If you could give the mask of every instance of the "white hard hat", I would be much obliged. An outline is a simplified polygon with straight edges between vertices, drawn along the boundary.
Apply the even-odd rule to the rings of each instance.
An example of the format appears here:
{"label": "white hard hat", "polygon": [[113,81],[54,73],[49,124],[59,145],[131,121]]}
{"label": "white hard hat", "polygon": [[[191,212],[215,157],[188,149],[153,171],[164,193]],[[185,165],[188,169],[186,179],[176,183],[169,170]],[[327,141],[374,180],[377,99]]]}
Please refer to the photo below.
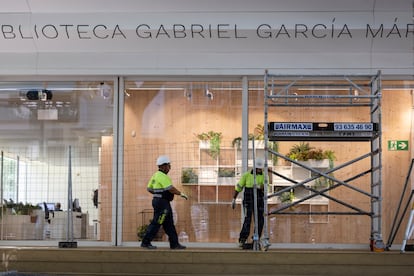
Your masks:
{"label": "white hard hat", "polygon": [[264,160],[261,158],[256,158],[255,163],[255,167],[259,169],[263,169],[264,167]]}
{"label": "white hard hat", "polygon": [[158,157],[156,163],[157,167],[158,166],[165,164],[170,163],[170,160],[168,156],[162,155]]}

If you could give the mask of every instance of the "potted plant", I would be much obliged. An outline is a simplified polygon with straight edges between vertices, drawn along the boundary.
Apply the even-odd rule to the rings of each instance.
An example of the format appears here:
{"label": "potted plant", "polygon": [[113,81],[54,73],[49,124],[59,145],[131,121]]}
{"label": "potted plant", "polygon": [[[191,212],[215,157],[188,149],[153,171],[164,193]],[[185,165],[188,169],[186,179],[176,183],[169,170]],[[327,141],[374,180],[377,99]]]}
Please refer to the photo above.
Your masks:
{"label": "potted plant", "polygon": [[[196,136],[199,140],[205,144],[208,142],[209,152],[208,152],[210,156],[214,159],[217,159],[220,153],[220,148],[222,136],[222,133],[220,132],[208,131],[210,132],[205,132],[198,134],[196,134]],[[200,149],[201,148],[205,147],[200,145]]]}
{"label": "potted plant", "polygon": [[234,147],[238,149],[241,149],[242,137],[237,137],[233,139],[232,143],[232,147]]}
{"label": "potted plant", "polygon": [[[335,156],[334,151],[330,150],[323,150],[319,148],[315,148],[310,146],[309,143],[301,142],[301,143],[293,145],[290,149],[290,150],[286,156],[292,160],[301,161],[315,160],[319,161],[324,160],[329,160],[329,166],[325,166],[328,167],[333,167],[333,161],[335,160]],[[313,166],[316,167],[321,166],[321,165],[314,164]]]}
{"label": "potted plant", "polygon": [[293,202],[294,200],[294,192],[292,191],[289,192],[287,191],[279,195],[279,199],[282,204],[289,204]]}
{"label": "potted plant", "polygon": [[30,220],[33,224],[37,221],[38,215],[35,211],[36,210],[42,210],[41,206],[37,205],[32,205],[31,203],[27,203],[25,204],[21,202],[19,203],[14,203],[13,200],[7,201],[5,199],[5,203],[4,205],[7,209],[11,210],[10,214],[23,215],[28,215],[30,216]]}
{"label": "potted plant", "polygon": [[137,229],[137,233],[138,241],[142,241],[144,237],[146,232],[149,225],[150,224],[145,224],[143,225],[138,227]]}
{"label": "potted plant", "polygon": [[24,203],[20,203],[18,204],[18,208],[16,211],[17,214],[25,215],[29,215],[31,223],[36,223],[38,218],[38,214],[34,211],[37,210],[41,210],[41,207],[38,205],[33,205],[29,203],[23,204]]}
{"label": "potted plant", "polygon": [[2,206],[4,206],[8,209],[12,209],[13,210],[12,213],[19,215],[30,215],[34,213],[34,210],[39,210],[43,209],[38,205],[34,205],[30,203],[25,203],[25,204],[21,202],[19,203],[14,203],[13,200],[7,201],[8,200],[4,200],[5,204]]}
{"label": "potted plant", "polygon": [[[254,133],[249,133],[248,135],[248,139],[249,141],[253,141],[254,140],[256,142],[255,145],[261,148],[264,148],[263,144],[264,138],[264,129],[263,125],[259,124],[257,124],[254,130]],[[242,148],[241,147],[242,137],[235,137],[232,142],[232,146],[237,148],[238,149]]]}
{"label": "potted plant", "polygon": [[[334,151],[330,150],[324,150],[317,148],[312,147],[307,143],[301,142],[301,143],[293,145],[287,155],[290,159],[298,161],[307,165],[313,168],[319,168],[323,170],[329,168],[333,168],[334,165],[335,155]],[[332,185],[333,181],[322,176],[314,180],[314,187],[318,189],[323,189]],[[302,175],[301,177],[306,176],[302,173],[297,171],[298,175]],[[330,173],[330,176],[333,176],[333,173]],[[295,167],[298,165],[291,164]]]}
{"label": "potted plant", "polygon": [[254,129],[254,133],[250,133],[249,136],[249,140],[253,141],[254,140],[255,145],[254,145],[256,149],[263,149],[264,147],[264,126],[261,124],[257,124],[255,128]]}
{"label": "potted plant", "polygon": [[[254,130],[254,133],[249,133],[248,136],[248,140],[251,141],[255,140],[255,149],[259,148],[263,149],[264,147],[264,141],[265,135],[264,126],[261,124],[257,124]],[[278,152],[279,148],[279,146],[278,142],[274,141],[269,141],[268,144],[269,149],[274,150],[272,151]],[[238,148],[236,149],[241,149],[241,145],[242,139],[241,137],[235,137],[232,142],[232,146]],[[269,160],[273,160],[272,161],[273,164],[277,164],[278,158],[278,156],[273,154]]]}
{"label": "potted plant", "polygon": [[199,140],[199,147],[202,148],[208,148],[210,147],[210,143],[209,142],[210,138],[208,132],[202,132],[204,133],[195,134],[195,135]]}
{"label": "potted plant", "polygon": [[317,190],[321,190],[331,186],[330,185],[332,184],[332,180],[326,178],[321,176],[322,177],[320,177],[316,179],[315,180],[314,188]]}
{"label": "potted plant", "polygon": [[[235,137],[232,142],[232,146],[238,148],[236,149],[241,149],[242,141],[242,137]],[[252,145],[252,141],[254,140],[256,142],[255,145],[259,145],[258,144],[257,140],[254,134],[250,133],[248,134],[249,146],[251,149]]]}
{"label": "potted plant", "polygon": [[304,161],[308,160],[307,156],[309,151],[311,148],[309,144],[309,143],[300,142],[299,144],[296,144],[292,146],[286,156],[291,159],[294,160],[300,161]]}
{"label": "potted plant", "polygon": [[12,199],[11,198],[8,202],[5,198],[3,201],[2,207],[2,211],[3,210],[5,214],[15,214],[15,212],[14,208],[16,204],[14,203]]}
{"label": "potted plant", "polygon": [[329,161],[329,168],[333,168],[334,166],[334,160],[336,159],[335,152],[331,150],[325,150],[324,153],[324,158],[327,158]]}
{"label": "potted plant", "polygon": [[194,168],[183,168],[182,171],[181,177],[181,181],[182,183],[191,184],[191,183],[196,184],[198,183],[198,175]]}
{"label": "potted plant", "polygon": [[264,133],[265,135],[264,126],[261,124],[257,124],[255,128],[254,129],[254,136],[255,140],[264,140]]}
{"label": "potted plant", "polygon": [[227,184],[231,185],[235,184],[235,169],[233,168],[219,168],[218,171],[218,184]]}
{"label": "potted plant", "polygon": [[[138,241],[142,241],[145,235],[149,225],[151,221],[149,221],[149,224],[145,224],[138,227],[137,230],[137,235]],[[154,240],[157,241],[161,241],[163,236],[165,232],[163,228],[160,228],[156,235],[155,234]]]}

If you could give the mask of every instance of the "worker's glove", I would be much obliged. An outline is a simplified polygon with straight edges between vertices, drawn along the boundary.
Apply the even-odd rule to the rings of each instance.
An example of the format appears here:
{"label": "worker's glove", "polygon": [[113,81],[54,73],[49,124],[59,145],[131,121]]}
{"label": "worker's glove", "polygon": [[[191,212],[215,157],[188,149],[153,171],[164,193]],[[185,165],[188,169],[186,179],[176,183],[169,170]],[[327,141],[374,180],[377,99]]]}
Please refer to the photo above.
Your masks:
{"label": "worker's glove", "polygon": [[181,197],[187,200],[188,198],[188,196],[182,192],[180,194]]}
{"label": "worker's glove", "polygon": [[236,199],[233,198],[232,201],[231,205],[232,209],[235,209],[236,203]]}

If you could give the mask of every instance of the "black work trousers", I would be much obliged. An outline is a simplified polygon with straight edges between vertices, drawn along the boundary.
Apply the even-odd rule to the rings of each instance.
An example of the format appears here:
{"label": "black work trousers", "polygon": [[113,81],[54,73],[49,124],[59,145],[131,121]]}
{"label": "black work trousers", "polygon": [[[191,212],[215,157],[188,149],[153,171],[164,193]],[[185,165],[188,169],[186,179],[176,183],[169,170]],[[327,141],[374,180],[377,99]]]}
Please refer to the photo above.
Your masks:
{"label": "black work trousers", "polygon": [[[252,217],[254,221],[254,203],[253,188],[245,188],[244,197],[243,199],[244,217],[243,225],[239,237],[239,241],[246,242],[250,234],[250,232]],[[257,189],[257,199],[258,221],[258,234],[260,239],[262,234],[264,222],[264,206],[263,191]]]}
{"label": "black work trousers", "polygon": [[154,197],[152,201],[152,205],[154,210],[154,215],[152,220],[142,241],[143,244],[150,244],[159,230],[162,225],[165,232],[169,238],[170,247],[172,248],[177,247],[179,243],[177,234],[173,219],[173,215],[171,206],[170,201],[162,198],[158,198]]}

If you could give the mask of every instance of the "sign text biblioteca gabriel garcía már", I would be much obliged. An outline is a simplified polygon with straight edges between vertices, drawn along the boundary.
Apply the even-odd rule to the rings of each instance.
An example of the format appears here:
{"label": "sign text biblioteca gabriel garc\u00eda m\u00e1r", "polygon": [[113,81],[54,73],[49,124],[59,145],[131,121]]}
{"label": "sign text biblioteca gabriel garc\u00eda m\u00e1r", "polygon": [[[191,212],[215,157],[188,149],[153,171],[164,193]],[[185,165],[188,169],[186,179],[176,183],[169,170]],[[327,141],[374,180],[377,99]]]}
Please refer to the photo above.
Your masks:
{"label": "sign text biblioteca gabriel garc\u00eda m\u00e1r", "polygon": [[328,24],[321,23],[309,25],[305,24],[273,25],[264,23],[248,30],[240,28],[237,24],[164,24],[155,25],[145,24],[138,24],[135,28],[125,27],[121,25],[98,24],[94,25],[84,24],[36,24],[29,26],[18,24],[0,24],[0,40],[30,39],[34,40],[41,39],[54,40],[52,39],[84,40],[96,39],[99,40],[114,39],[118,40],[135,39],[197,39],[247,39],[251,38],[262,39],[351,39],[355,37],[370,39],[406,39],[414,37],[414,23],[408,23],[407,24],[399,23],[397,17],[392,24],[368,24],[358,29],[352,29],[346,24],[336,24],[334,19]]}

